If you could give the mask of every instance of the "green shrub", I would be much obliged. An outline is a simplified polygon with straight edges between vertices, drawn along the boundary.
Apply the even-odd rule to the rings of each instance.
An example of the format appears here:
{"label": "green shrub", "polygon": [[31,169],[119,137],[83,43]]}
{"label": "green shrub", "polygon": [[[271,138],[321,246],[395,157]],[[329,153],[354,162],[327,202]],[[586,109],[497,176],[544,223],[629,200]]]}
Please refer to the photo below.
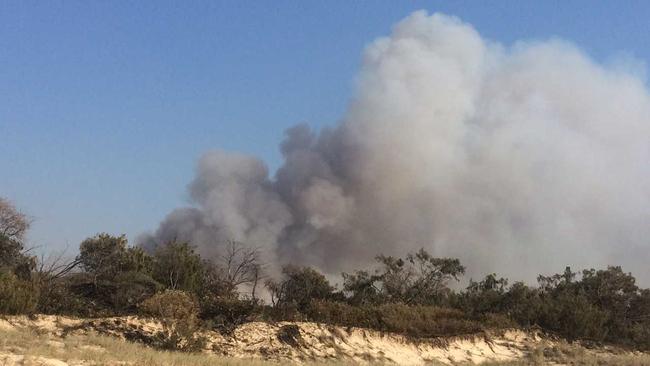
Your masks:
{"label": "green shrub", "polygon": [[38,289],[33,282],[20,279],[13,273],[0,271],[0,314],[30,314],[35,311],[38,303]]}
{"label": "green shrub", "polygon": [[199,293],[202,288],[206,273],[205,264],[199,255],[194,251],[194,247],[187,243],[171,242],[164,245],[157,247],[154,254],[153,271],[153,278],[160,283],[167,289],[188,291],[194,293]]}
{"label": "green shrub", "polygon": [[567,292],[558,294],[552,297],[548,296],[543,298],[539,316],[539,324],[544,329],[556,332],[571,341],[579,339],[587,339],[603,341],[607,335],[608,330],[605,326],[608,315],[606,309],[601,309],[589,302],[584,295],[569,293]]}
{"label": "green shrub", "polygon": [[459,259],[449,258],[436,258],[423,249],[414,253],[410,253],[404,258],[380,255],[375,258],[381,266],[373,272],[368,270],[356,271],[351,274],[343,273],[344,285],[344,292],[350,295],[349,302],[356,305],[388,303],[398,303],[428,305],[440,305],[444,304],[449,293],[448,283],[453,280],[458,281],[459,277],[465,272],[465,267],[461,265]]}
{"label": "green shrub", "polygon": [[111,301],[112,307],[116,312],[123,313],[131,313],[137,311],[137,305],[141,303],[152,296],[161,289],[161,285],[146,274],[138,272],[125,272],[117,275],[114,280],[115,288],[111,296]]}
{"label": "green shrub", "polygon": [[310,267],[300,267],[291,265],[287,265],[282,268],[283,279],[279,282],[267,281],[266,286],[270,290],[273,304],[280,307],[296,306],[299,311],[304,311],[312,300],[324,300],[332,298],[334,289],[324,275]]}
{"label": "green shrub", "polygon": [[128,243],[125,235],[117,236],[112,236],[106,233],[102,233],[90,238],[88,238],[81,243],[79,249],[79,254],[77,258],[83,269],[88,273],[93,275],[95,280],[100,279],[110,279],[123,270]]}

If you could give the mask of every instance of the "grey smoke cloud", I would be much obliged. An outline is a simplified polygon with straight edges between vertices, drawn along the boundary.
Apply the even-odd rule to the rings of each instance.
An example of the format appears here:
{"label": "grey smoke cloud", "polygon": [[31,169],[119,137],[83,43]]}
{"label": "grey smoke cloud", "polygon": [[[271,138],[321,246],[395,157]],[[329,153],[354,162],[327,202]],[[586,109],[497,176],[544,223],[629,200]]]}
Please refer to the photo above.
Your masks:
{"label": "grey smoke cloud", "polygon": [[650,276],[650,94],[637,69],[598,64],[567,41],[520,42],[510,47],[483,39],[470,25],[450,16],[417,12],[398,23],[388,37],[375,40],[365,50],[356,93],[341,123],[316,133],[303,124],[289,129],[281,148],[285,161],[272,178],[262,160],[250,156],[220,151],[207,152],[199,161],[195,180],[189,185],[192,207],[174,210],[143,243],[160,242],[174,238],[190,241],[208,256],[218,252],[225,241],[232,238],[264,249],[271,264],[302,263],[333,273],[369,264],[377,253],[400,255],[423,246],[435,255],[459,257],[474,277],[493,271],[517,279],[533,280],[536,274],[561,271],[567,264],[577,268],[621,264],[647,284]]}

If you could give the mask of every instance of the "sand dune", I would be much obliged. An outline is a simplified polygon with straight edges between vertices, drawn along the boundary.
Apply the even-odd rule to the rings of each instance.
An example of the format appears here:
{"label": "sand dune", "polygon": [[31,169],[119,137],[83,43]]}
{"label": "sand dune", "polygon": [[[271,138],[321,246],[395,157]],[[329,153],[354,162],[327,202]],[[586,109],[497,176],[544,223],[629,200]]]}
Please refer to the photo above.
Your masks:
{"label": "sand dune", "polygon": [[[228,336],[212,331],[200,332],[207,340],[204,352],[194,356],[178,352],[160,352],[128,341],[133,340],[145,343],[164,327],[157,321],[134,317],[120,317],[96,319],[82,319],[41,315],[32,317],[17,316],[0,319],[0,365],[39,365],[54,366],[77,365],[116,365],[133,364],[168,365],[238,364],[242,362],[248,365],[265,362],[306,364],[317,363],[352,364],[446,365],[521,362],[527,360],[525,364],[532,364],[535,358],[547,360],[541,364],[562,364],[548,361],[550,356],[566,356],[569,345],[562,341],[533,331],[510,330],[499,333],[470,335],[463,337],[416,340],[403,336],[356,328],[347,328],[304,322],[281,322],[276,324],[253,322],[242,325]],[[636,360],[630,365],[642,365],[650,361],[648,356],[607,348],[590,349],[574,344],[569,353],[592,357],[596,355],[602,359],[617,357],[621,354]]]}

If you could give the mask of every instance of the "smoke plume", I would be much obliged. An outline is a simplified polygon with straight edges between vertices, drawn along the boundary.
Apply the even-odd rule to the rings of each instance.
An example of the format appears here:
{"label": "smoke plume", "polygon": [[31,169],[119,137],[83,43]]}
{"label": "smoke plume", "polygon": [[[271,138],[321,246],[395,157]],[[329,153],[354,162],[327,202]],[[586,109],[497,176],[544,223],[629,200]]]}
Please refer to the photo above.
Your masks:
{"label": "smoke plume", "polygon": [[595,62],[566,41],[521,42],[509,47],[483,39],[471,26],[453,17],[419,11],[398,23],[389,37],[376,39],[365,51],[356,93],[339,125],[317,132],[302,124],[289,129],[281,146],[284,163],[272,177],[260,158],[221,151],[208,152],[200,159],[195,179],[189,186],[193,206],[170,212],[157,230],[142,241],[159,243],[174,238],[191,241],[203,254],[214,255],[229,238],[263,248],[271,264],[296,263],[315,266],[330,274],[366,265],[379,253],[398,255],[423,247],[435,255],[460,258],[474,277],[493,271],[517,279],[533,280],[536,274],[562,271],[567,264],[579,268],[619,264],[647,283],[650,279],[650,99],[644,78],[620,65],[606,66]]}

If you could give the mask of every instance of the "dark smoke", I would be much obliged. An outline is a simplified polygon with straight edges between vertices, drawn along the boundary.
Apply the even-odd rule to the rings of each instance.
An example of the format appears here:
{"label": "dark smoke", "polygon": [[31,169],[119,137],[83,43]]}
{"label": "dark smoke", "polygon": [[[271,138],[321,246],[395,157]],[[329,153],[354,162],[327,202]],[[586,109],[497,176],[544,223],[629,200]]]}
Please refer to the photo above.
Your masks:
{"label": "dark smoke", "polygon": [[209,152],[200,159],[195,179],[189,186],[193,207],[174,210],[143,243],[160,243],[173,238],[191,241],[205,254],[214,255],[229,238],[263,248],[272,264],[295,263],[314,265],[330,274],[367,264],[378,253],[403,255],[407,251],[423,247],[435,255],[459,257],[474,276],[493,271],[518,279],[530,280],[538,273],[562,270],[567,264],[577,268],[621,264],[643,281],[650,281],[650,166],[650,97],[643,79],[619,66],[610,68],[594,62],[569,43],[557,40],[518,44],[509,48],[482,39],[472,27],[452,17],[418,11],[396,25],[390,37],[378,39],[366,49],[355,98],[341,124],[317,133],[302,125],[289,129],[281,148],[285,161],[272,179],[264,162],[254,157],[220,151]]}

